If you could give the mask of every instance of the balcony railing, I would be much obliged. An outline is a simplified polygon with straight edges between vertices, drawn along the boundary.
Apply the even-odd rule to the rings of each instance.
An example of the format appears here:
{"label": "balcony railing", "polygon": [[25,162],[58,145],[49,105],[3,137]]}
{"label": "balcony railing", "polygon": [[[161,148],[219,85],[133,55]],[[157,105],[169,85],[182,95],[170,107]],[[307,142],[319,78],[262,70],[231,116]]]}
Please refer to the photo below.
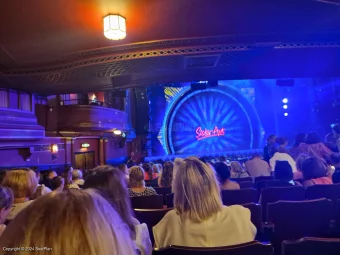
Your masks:
{"label": "balcony railing", "polygon": [[67,100],[62,100],[60,101],[60,105],[87,105],[98,106],[103,107],[116,109],[122,111],[124,111],[124,106],[125,105],[121,104],[108,103],[96,100],[84,99],[71,99]]}

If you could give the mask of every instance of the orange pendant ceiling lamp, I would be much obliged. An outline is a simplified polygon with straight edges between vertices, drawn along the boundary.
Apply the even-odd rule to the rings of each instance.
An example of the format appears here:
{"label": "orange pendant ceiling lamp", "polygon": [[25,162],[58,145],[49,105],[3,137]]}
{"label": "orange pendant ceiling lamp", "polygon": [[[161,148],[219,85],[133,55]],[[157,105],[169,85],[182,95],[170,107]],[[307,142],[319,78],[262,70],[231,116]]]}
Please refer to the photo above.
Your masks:
{"label": "orange pendant ceiling lamp", "polygon": [[120,40],[125,38],[126,36],[126,19],[123,17],[119,15],[115,14],[110,14],[104,17],[104,33],[105,37],[111,40]]}

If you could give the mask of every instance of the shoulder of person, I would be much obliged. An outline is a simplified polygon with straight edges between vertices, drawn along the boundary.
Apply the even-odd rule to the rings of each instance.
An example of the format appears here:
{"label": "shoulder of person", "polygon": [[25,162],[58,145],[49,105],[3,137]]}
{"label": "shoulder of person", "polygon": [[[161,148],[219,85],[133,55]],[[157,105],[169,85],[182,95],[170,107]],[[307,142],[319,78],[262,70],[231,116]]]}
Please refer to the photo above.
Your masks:
{"label": "shoulder of person", "polygon": [[251,214],[249,209],[244,207],[240,205],[231,205],[233,206],[228,206],[227,208],[226,205],[223,209],[227,211],[232,212],[238,215],[240,215],[246,217],[250,219],[250,216]]}
{"label": "shoulder of person", "polygon": [[306,187],[315,185],[315,183],[311,180],[306,180],[303,182],[303,186]]}

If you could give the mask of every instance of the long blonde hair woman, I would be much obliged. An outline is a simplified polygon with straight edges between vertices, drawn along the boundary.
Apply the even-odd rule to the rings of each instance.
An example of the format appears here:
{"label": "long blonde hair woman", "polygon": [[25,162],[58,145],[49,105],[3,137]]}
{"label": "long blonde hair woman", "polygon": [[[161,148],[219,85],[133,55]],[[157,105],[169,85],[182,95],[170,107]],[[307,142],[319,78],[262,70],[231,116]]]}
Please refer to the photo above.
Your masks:
{"label": "long blonde hair woman", "polygon": [[[84,190],[71,189],[60,192],[52,192],[37,199],[17,216],[6,229],[1,237],[0,244],[1,247],[27,247],[28,250],[14,252],[17,254],[30,254],[35,255],[48,253],[62,255],[119,255],[123,254],[130,255],[136,253],[126,226],[113,208],[107,201],[92,189]],[[37,249],[29,250],[29,247],[46,247],[46,250],[38,251]],[[14,253],[13,251],[7,250],[3,250],[5,255]]]}
{"label": "long blonde hair woman", "polygon": [[218,182],[215,175],[214,169],[209,165],[205,164],[197,158],[193,157],[189,157],[181,163],[176,174],[176,180],[174,188],[174,203],[175,209],[167,213],[164,217],[153,229],[156,247],[161,248],[170,245],[176,245],[194,247],[211,247],[233,245],[253,241],[256,233],[256,229],[250,220],[250,211],[242,206],[234,206],[226,207],[222,204]]}
{"label": "long blonde hair woman", "polygon": [[11,220],[16,217],[17,214],[31,203],[30,199],[36,191],[38,184],[35,174],[32,170],[26,169],[20,169],[18,170],[14,170],[8,171],[2,183],[3,186],[7,186],[12,190],[14,197],[14,203],[8,216],[8,220]]}

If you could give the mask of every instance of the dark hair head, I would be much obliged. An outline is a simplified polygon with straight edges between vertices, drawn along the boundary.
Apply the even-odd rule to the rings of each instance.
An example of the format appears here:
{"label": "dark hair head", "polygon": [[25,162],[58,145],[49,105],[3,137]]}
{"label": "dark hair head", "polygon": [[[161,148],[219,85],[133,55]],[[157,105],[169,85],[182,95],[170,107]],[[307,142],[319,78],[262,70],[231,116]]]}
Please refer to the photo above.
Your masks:
{"label": "dark hair head", "polygon": [[306,180],[317,179],[315,178],[325,177],[327,172],[326,166],[324,162],[320,159],[315,157],[313,157],[305,160],[302,165],[302,169],[304,179]]}
{"label": "dark hair head", "polygon": [[122,171],[111,166],[106,165],[94,168],[91,174],[86,179],[84,184],[84,188],[92,188],[96,189],[100,192],[102,196],[106,198],[119,214],[122,219],[128,226],[130,230],[132,237],[135,237],[135,227],[133,221],[133,214],[129,197],[127,185],[127,179]]}
{"label": "dark hair head", "polygon": [[340,163],[340,153],[332,153],[330,156],[330,160],[333,165],[339,165]]}
{"label": "dark hair head", "polygon": [[275,179],[282,181],[291,181],[293,178],[293,173],[291,165],[287,162],[289,161],[276,161],[274,172]]}
{"label": "dark hair head", "polygon": [[306,159],[310,158],[310,156],[306,154],[301,154],[296,158],[295,162],[296,160],[296,164],[297,170],[301,171],[303,163]]}
{"label": "dark hair head", "polygon": [[226,164],[222,162],[217,162],[219,163],[214,164],[214,166],[218,179],[223,186],[224,182],[230,178],[230,171],[229,167]]}
{"label": "dark hair head", "polygon": [[224,156],[220,156],[219,159],[220,162],[225,162],[226,161],[226,157]]}
{"label": "dark hair head", "polygon": [[50,186],[51,190],[55,190],[60,187],[60,186],[64,184],[64,180],[61,176],[58,176],[54,177],[54,178],[50,180]]}
{"label": "dark hair head", "polygon": [[119,165],[118,164],[118,169],[122,170],[121,171],[125,172],[127,165],[123,163]]}
{"label": "dark hair head", "polygon": [[276,139],[276,136],[273,134],[272,134],[268,136],[267,141],[268,143],[271,139],[272,140]]}
{"label": "dark hair head", "polygon": [[161,182],[162,187],[170,187],[172,184],[173,176],[173,172],[174,164],[172,162],[168,161],[164,163],[162,175]]}
{"label": "dark hair head", "polygon": [[283,144],[287,143],[287,139],[283,137],[278,137],[277,136],[276,141],[279,145],[285,145]]}
{"label": "dark hair head", "polygon": [[152,178],[152,174],[153,170],[152,172],[152,167],[151,163],[144,163],[142,166],[142,167],[145,173],[146,172],[148,175],[150,180],[154,179]]}
{"label": "dark hair head", "polygon": [[311,132],[307,134],[306,143],[309,144],[313,144],[320,143],[321,141],[320,137],[319,136],[316,132]]}
{"label": "dark hair head", "polygon": [[253,154],[252,155],[252,159],[257,158],[261,158],[261,155],[259,153],[255,153]]}
{"label": "dark hair head", "polygon": [[306,142],[306,134],[304,133],[299,133],[301,134],[297,134],[295,138],[295,141],[294,146],[296,146],[296,147],[300,145],[302,143]]}

